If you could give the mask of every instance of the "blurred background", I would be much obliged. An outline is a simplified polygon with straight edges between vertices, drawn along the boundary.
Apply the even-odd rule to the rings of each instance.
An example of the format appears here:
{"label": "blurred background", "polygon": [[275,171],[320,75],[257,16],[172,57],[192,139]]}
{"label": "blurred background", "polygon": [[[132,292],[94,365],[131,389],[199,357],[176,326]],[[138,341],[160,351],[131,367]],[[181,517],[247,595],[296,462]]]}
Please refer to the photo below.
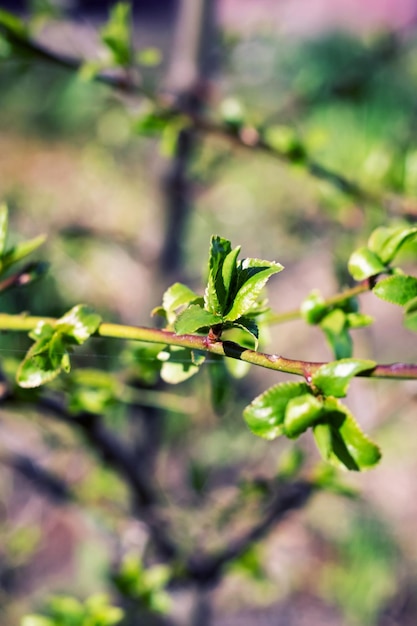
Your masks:
{"label": "blurred background", "polygon": [[[391,220],[415,221],[417,213],[416,2],[412,0],[257,0],[190,1],[185,0],[131,1],[134,46],[140,53],[136,75],[149,98],[113,89],[51,63],[11,57],[0,39],[0,196],[10,207],[11,230],[15,239],[48,234],[42,255],[51,265],[47,276],[32,286],[2,294],[2,311],[58,316],[80,301],[95,307],[106,320],[128,324],[155,325],[150,315],[168,285],[179,279],[202,292],[210,235],[219,234],[242,246],[243,255],[279,261],[286,268],[267,288],[271,308],[278,313],[294,310],[315,287],[327,297],[350,284],[346,266],[350,251],[365,242],[372,229]],[[366,474],[342,476],[343,494],[321,493],[270,531],[266,538],[229,566],[219,582],[206,589],[172,588],[167,613],[156,611],[125,624],[297,626],[411,626],[417,622],[416,458],[416,394],[414,382],[354,381],[348,403],[361,424],[381,446],[384,454],[380,467]],[[294,455],[294,442],[255,440],[241,419],[242,408],[267,386],[290,377],[254,370],[246,378],[234,379],[215,359],[209,359],[199,376],[176,387],[163,386],[152,371],[153,355],[115,341],[93,340],[75,360],[85,395],[70,398],[75,407],[102,413],[105,424],[124,440],[147,452],[146,463],[164,498],[164,515],[184,552],[225,545],[254,519],[270,483]],[[140,520],[131,514],[128,487],[70,425],[50,418],[24,399],[0,409],[0,613],[3,626],[15,626],[24,613],[40,610],[50,593],[65,592],[80,597],[111,588],[110,568],[126,554],[146,554],[147,533]],[[0,2],[0,7],[33,18],[35,40],[57,53],[88,61],[104,58],[99,33],[108,18],[112,2]],[[234,145],[223,136],[170,126],[153,137],[142,124],[154,93],[180,99],[192,114],[275,129],[278,145],[291,156],[288,160]],[[383,362],[417,361],[416,337],[401,327],[401,310],[366,293],[360,300],[362,311],[376,317],[374,326],[354,332],[355,355]],[[262,343],[268,352],[306,360],[329,360],[333,357],[319,329],[294,321],[270,328]],[[10,460],[29,455],[32,461],[61,479],[77,494],[78,504],[69,504],[61,493],[43,493],[30,471]],[[1,368],[6,378],[29,346],[23,335],[0,335]],[[118,402],[88,372],[99,369],[134,387],[139,395],[135,407],[119,393]],[[368,190],[372,200],[344,191],[335,177],[313,175],[297,151]],[[300,472],[312,472],[320,461],[308,435],[299,440]],[[53,385],[54,394],[73,393],[72,380]],[[403,256],[406,267],[415,272],[415,247]]]}

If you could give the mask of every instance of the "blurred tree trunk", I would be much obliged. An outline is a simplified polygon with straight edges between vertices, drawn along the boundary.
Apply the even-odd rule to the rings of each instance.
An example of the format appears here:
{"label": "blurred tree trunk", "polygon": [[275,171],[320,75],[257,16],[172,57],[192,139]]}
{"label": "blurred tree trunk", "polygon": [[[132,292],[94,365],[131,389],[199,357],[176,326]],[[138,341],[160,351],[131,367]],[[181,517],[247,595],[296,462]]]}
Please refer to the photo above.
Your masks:
{"label": "blurred tree trunk", "polygon": [[[216,0],[182,0],[179,9],[171,61],[166,82],[166,89],[174,95],[181,106],[193,114],[199,113],[204,107],[210,95],[210,81],[216,69],[217,28],[216,17]],[[192,201],[192,182],[189,175],[189,169],[197,139],[194,128],[185,128],[179,131],[172,160],[165,173],[163,183],[165,198],[165,216],[164,235],[160,260],[160,273],[165,284],[181,277],[183,273],[183,248]]]}

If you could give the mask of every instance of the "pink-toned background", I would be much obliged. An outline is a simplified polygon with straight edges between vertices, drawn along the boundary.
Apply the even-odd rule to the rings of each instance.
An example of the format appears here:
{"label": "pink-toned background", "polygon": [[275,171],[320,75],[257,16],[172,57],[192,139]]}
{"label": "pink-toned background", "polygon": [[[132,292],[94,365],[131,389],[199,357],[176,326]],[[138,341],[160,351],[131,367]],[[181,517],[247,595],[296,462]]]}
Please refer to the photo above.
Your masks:
{"label": "pink-toned background", "polygon": [[299,35],[306,35],[315,34],[327,29],[373,30],[380,28],[404,28],[417,19],[417,2],[413,0],[220,0],[219,9],[221,21],[226,25],[233,26],[237,24],[246,29],[253,29],[262,25],[278,28],[284,32]]}

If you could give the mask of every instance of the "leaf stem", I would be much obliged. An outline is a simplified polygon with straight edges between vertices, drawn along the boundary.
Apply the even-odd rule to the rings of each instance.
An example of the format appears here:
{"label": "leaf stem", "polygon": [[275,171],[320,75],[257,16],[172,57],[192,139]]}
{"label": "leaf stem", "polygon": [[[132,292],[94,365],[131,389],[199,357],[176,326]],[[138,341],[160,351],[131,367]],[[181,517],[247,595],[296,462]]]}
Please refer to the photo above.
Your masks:
{"label": "leaf stem", "polygon": [[[324,300],[323,303],[326,307],[331,307],[342,303],[349,299],[371,290],[374,285],[375,281],[369,278],[360,282],[356,285]],[[300,308],[281,313],[275,313],[273,312],[268,315],[266,321],[270,324],[279,324],[300,319],[302,318]]]}
{"label": "leaf stem", "polygon": [[[169,331],[138,326],[132,326],[110,323],[102,323],[95,334],[96,336],[178,346],[241,360],[251,364],[273,370],[301,376],[309,381],[316,370],[324,364],[323,362],[314,362],[291,359],[274,354],[269,354],[248,349],[229,341],[210,341],[208,337],[194,334],[187,334],[179,335]],[[394,363],[390,364],[378,365],[374,368],[360,373],[358,376],[364,377],[398,379],[417,379],[417,364]],[[0,317],[0,331],[32,331],[41,321],[54,325],[58,319],[24,315],[26,314],[14,315],[2,313]]]}

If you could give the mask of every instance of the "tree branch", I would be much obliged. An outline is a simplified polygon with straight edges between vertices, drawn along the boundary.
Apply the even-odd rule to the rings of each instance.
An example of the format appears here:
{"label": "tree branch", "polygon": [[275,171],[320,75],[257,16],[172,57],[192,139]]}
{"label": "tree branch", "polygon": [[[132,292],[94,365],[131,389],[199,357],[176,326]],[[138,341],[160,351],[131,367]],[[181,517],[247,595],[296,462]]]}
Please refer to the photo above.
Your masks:
{"label": "tree branch", "polygon": [[[291,359],[275,354],[270,354],[247,349],[235,343],[228,341],[212,341],[206,336],[191,334],[178,335],[170,331],[138,326],[132,326],[110,323],[102,323],[96,332],[95,336],[123,339],[164,345],[172,345],[232,358],[272,370],[301,376],[308,380],[326,362],[316,362]],[[398,363],[377,365],[373,368],[356,374],[360,377],[417,380],[417,364]],[[29,331],[34,329],[41,321],[53,325],[57,322],[57,318],[47,318],[23,315],[14,315],[2,313],[0,317],[0,331]]]}
{"label": "tree branch", "polygon": [[[285,163],[295,162],[315,178],[326,181],[343,193],[357,200],[369,203],[389,202],[390,196],[386,194],[382,194],[371,191],[344,176],[339,172],[334,171],[306,155],[300,160],[299,155],[295,155],[273,147],[264,141],[259,130],[253,127],[244,126],[237,131],[226,124],[217,123],[197,113],[193,113],[188,106],[182,106],[180,99],[171,93],[163,92],[157,95],[148,91],[142,84],[133,80],[129,72],[122,69],[117,72],[99,72],[92,77],[94,81],[131,95],[144,96],[150,99],[161,114],[168,118],[179,116],[188,120],[193,128],[205,134],[221,137],[237,147],[263,152]],[[19,34],[0,23],[0,32],[11,45],[26,56],[32,56],[36,59],[73,72],[78,72],[83,66],[82,60],[52,51],[30,38]]]}
{"label": "tree branch", "polygon": [[292,511],[303,507],[313,494],[316,489],[312,483],[305,481],[281,484],[264,515],[257,523],[242,536],[232,541],[223,549],[212,555],[198,554],[194,555],[189,559],[180,575],[183,578],[197,583],[201,586],[208,585],[215,585],[220,579],[224,566],[239,557],[255,543],[263,538]]}

